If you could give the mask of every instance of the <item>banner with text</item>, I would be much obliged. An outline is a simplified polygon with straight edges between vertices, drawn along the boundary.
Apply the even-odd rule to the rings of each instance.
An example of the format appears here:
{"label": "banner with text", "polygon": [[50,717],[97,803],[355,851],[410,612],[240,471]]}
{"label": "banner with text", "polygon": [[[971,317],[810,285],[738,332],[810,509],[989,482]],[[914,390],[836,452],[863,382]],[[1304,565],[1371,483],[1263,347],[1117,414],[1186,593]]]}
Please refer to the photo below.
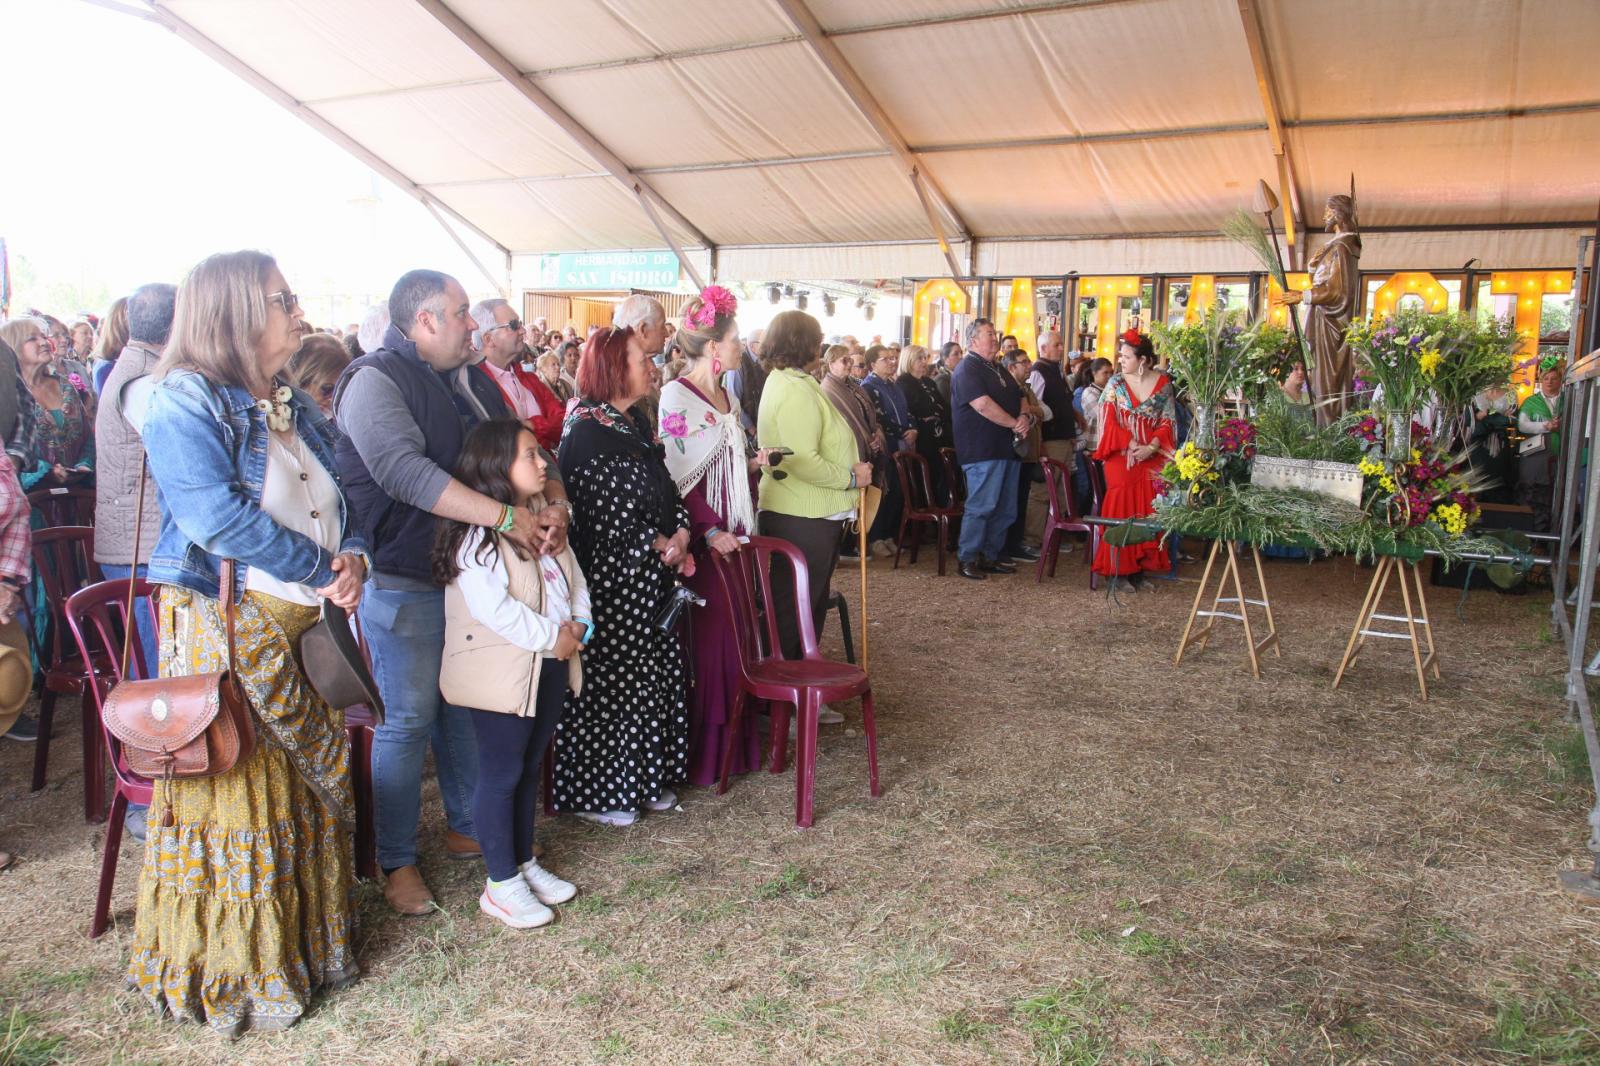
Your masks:
{"label": "banner with text", "polygon": [[565,290],[602,290],[635,289],[672,290],[678,285],[680,267],[678,257],[670,251],[567,252],[541,255],[537,286],[542,289]]}

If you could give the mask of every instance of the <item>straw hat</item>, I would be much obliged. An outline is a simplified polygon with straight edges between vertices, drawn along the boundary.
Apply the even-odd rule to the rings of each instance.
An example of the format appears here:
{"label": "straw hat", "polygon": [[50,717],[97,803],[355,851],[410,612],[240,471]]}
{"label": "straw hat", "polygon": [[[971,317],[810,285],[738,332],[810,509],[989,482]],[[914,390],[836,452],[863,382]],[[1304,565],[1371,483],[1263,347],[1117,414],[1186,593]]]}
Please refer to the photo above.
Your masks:
{"label": "straw hat", "polygon": [[0,736],[9,730],[27,704],[32,689],[32,668],[27,637],[19,619],[15,617],[0,625]]}

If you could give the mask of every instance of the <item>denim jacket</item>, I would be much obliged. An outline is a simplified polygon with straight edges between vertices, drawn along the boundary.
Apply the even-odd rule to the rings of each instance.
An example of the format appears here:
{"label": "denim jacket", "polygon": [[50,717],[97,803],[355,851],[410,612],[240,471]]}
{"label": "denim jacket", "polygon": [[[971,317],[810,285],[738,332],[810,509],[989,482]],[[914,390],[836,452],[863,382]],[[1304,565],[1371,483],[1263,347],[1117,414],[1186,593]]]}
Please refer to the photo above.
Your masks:
{"label": "denim jacket", "polygon": [[[266,416],[246,389],[215,385],[192,371],[182,370],[168,374],[153,390],[143,435],[160,507],[161,529],[149,561],[149,581],[185,587],[211,599],[218,596],[220,557],[236,560],[235,596],[243,592],[246,568],[256,567],[280,580],[318,588],[333,582],[332,555],[305,536],[282,527],[261,509],[269,436]],[[333,452],[337,433],[307,394],[295,389],[289,404],[294,410],[296,431],[310,453],[339,481]],[[353,532],[341,491],[341,552],[367,553],[366,543]]]}

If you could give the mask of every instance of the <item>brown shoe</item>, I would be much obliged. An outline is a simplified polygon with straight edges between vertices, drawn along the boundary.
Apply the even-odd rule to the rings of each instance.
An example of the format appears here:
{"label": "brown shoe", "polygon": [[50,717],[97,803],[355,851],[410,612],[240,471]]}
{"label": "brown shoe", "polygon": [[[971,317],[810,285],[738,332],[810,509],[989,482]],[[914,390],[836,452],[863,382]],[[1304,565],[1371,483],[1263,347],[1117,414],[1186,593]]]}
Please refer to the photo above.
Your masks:
{"label": "brown shoe", "polygon": [[387,875],[384,888],[385,895],[392,908],[399,914],[407,916],[418,916],[428,914],[436,908],[433,895],[415,865],[408,865],[397,869]]}
{"label": "brown shoe", "polygon": [[444,842],[447,853],[450,858],[460,860],[478,859],[482,857],[482,850],[475,840],[448,828],[444,836]]}

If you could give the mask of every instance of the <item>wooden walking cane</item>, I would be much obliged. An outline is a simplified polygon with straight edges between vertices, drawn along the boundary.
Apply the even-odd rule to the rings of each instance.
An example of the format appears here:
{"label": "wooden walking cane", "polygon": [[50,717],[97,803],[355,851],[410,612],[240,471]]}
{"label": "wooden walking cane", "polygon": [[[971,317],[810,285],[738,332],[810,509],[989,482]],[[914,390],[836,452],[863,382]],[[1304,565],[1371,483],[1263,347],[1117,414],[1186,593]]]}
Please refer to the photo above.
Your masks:
{"label": "wooden walking cane", "polygon": [[857,520],[859,544],[861,640],[861,665],[864,672],[868,667],[869,661],[868,638],[867,575],[868,548],[867,543],[868,532],[865,518],[866,514],[867,486],[862,486],[859,491],[857,514]]}

